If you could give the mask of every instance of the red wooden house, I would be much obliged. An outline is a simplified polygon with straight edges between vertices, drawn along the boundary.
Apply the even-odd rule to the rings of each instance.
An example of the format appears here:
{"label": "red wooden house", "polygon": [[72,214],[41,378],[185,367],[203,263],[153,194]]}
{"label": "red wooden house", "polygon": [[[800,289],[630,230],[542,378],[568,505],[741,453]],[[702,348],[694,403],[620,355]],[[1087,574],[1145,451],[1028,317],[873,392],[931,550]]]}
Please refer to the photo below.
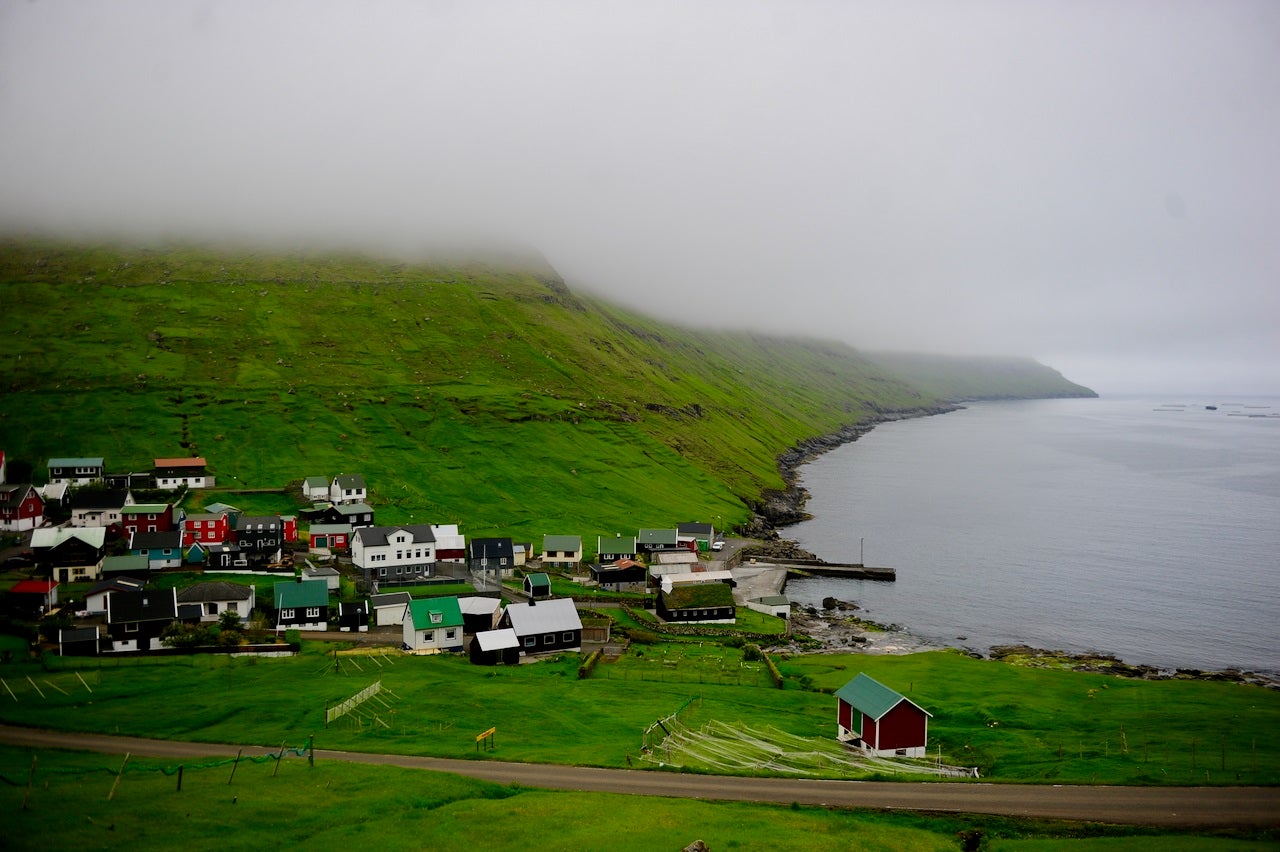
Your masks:
{"label": "red wooden house", "polygon": [[864,750],[878,755],[914,757],[925,757],[927,745],[927,724],[931,714],[905,697],[862,672],[835,693],[838,703],[838,724],[837,739],[857,745]]}
{"label": "red wooden house", "polygon": [[36,528],[43,523],[44,501],[34,487],[29,484],[0,484],[0,531],[15,532],[22,532]]}
{"label": "red wooden house", "polygon": [[230,523],[227,513],[198,513],[187,515],[183,522],[183,546],[186,547],[198,542],[204,544],[222,544],[228,542],[230,538]]}
{"label": "red wooden house", "polygon": [[121,523],[124,531],[123,536],[126,540],[134,532],[168,532],[175,529],[172,504],[138,504],[122,507],[121,512]]}

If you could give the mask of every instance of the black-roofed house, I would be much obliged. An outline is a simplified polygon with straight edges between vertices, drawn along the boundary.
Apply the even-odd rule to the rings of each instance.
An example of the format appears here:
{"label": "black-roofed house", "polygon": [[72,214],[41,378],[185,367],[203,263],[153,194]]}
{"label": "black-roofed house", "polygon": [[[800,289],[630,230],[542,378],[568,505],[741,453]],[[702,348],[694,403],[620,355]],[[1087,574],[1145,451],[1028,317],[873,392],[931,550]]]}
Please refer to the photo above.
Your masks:
{"label": "black-roofed house", "polygon": [[102,651],[98,625],[82,627],[62,628],[58,630],[58,655],[63,656],[96,656]]}
{"label": "black-roofed house", "polygon": [[204,553],[204,572],[230,572],[249,567],[249,562],[238,545],[231,543],[202,545],[202,549]]}
{"label": "black-roofed house", "polygon": [[904,696],[863,673],[859,673],[855,678],[836,691],[837,705],[837,738],[875,754],[885,756],[925,757],[927,749],[927,725],[931,714]]}
{"label": "black-roofed house", "polygon": [[74,527],[94,527],[111,528],[116,535],[122,530],[123,508],[135,502],[131,492],[124,490],[94,489],[79,489],[73,492],[68,501],[70,512],[70,525]]}
{"label": "black-roofed house", "polygon": [[116,576],[111,578],[98,581],[85,593],[84,609],[89,615],[104,614],[107,610],[107,597],[110,593],[120,591],[142,591],[145,587],[145,582],[135,577],[123,576]]}
{"label": "black-roofed house", "polygon": [[368,496],[366,483],[364,477],[358,474],[338,474],[331,482],[328,496],[331,503],[338,504],[366,503]]}
{"label": "black-roofed house", "polygon": [[194,604],[200,607],[200,622],[215,622],[220,620],[225,612],[232,611],[238,615],[241,624],[247,624],[254,608],[256,587],[221,581],[206,581],[178,590],[178,604]]}
{"label": "black-roofed house", "polygon": [[713,582],[702,584],[678,585],[659,593],[657,603],[657,615],[665,621],[683,623],[736,623],[736,609],[732,589],[725,583]]}
{"label": "black-roofed house", "polygon": [[182,534],[180,528],[162,532],[135,532],[131,534],[128,547],[131,554],[145,556],[148,561],[149,570],[158,571],[168,568],[180,567],[183,559]]}
{"label": "black-roofed house", "polygon": [[282,519],[278,516],[240,516],[235,520],[233,536],[234,542],[239,548],[241,557],[252,567],[260,567],[280,563],[285,534]]}
{"label": "black-roofed house", "polygon": [[503,577],[511,576],[515,566],[515,558],[512,538],[471,538],[468,547],[468,563],[471,571],[492,574],[499,571]]}
{"label": "black-roofed house", "polygon": [[178,618],[177,589],[112,592],[107,597],[107,631],[111,641],[111,651],[118,652],[154,650],[162,647],[160,637],[165,629]]}
{"label": "black-roofed house", "polygon": [[360,573],[365,588],[378,591],[389,586],[413,584],[434,576],[436,563],[434,534],[430,525],[408,525],[396,527],[362,527],[353,532],[351,542],[351,556],[353,564]]}
{"label": "black-roofed house", "polygon": [[568,650],[581,651],[582,624],[573,599],[563,598],[536,602],[510,604],[505,608],[499,621],[498,628],[512,628],[520,641],[520,650],[523,655],[540,654]]}

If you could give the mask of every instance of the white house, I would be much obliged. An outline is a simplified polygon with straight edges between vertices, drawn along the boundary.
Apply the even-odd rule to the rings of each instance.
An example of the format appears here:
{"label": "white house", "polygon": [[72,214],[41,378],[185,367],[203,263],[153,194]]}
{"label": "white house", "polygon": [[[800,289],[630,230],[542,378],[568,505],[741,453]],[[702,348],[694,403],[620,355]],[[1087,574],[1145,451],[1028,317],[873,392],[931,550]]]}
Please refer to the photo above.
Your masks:
{"label": "white house", "polygon": [[328,495],[331,503],[338,504],[364,503],[367,499],[367,487],[363,476],[358,474],[347,475],[339,473],[331,482]]}
{"label": "white house", "polygon": [[412,599],[410,594],[406,592],[393,592],[383,594],[371,595],[369,599],[373,626],[379,626],[402,625],[409,604]]}
{"label": "white house", "polygon": [[190,457],[186,458],[154,458],[154,474],[156,486],[163,489],[174,489],[185,485],[189,488],[199,488],[214,487],[214,478],[207,475],[206,469],[207,463],[203,457]]}
{"label": "white house", "polygon": [[436,542],[430,525],[410,525],[401,527],[364,527],[356,529],[351,540],[351,556],[354,566],[361,571],[366,587],[412,583],[433,575],[436,558]]}
{"label": "white house", "polygon": [[48,482],[55,484],[86,485],[102,479],[104,475],[104,460],[101,456],[91,458],[50,458],[47,465],[48,475]]}
{"label": "white house", "polygon": [[403,622],[403,643],[412,652],[422,654],[439,653],[443,651],[459,651],[463,650],[464,620],[456,597],[413,599],[406,609]]}
{"label": "white house", "polygon": [[330,480],[326,477],[322,476],[312,476],[304,478],[302,485],[302,494],[305,499],[312,502],[320,502],[327,501],[329,497]]}
{"label": "white house", "polygon": [[198,583],[178,591],[177,598],[179,604],[198,604],[201,609],[201,622],[216,622],[228,611],[233,611],[239,616],[241,624],[247,625],[253,609],[256,591],[253,585],[246,586],[222,581],[211,581]]}

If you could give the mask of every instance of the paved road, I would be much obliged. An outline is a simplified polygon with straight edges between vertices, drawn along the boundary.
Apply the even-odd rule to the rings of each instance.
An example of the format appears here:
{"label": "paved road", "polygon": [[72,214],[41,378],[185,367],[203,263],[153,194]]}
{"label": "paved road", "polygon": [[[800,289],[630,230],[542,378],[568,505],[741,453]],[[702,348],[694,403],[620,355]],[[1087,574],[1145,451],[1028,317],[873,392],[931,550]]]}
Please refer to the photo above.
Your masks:
{"label": "paved road", "polygon": [[[1003,785],[975,783],[892,783],[702,776],[650,771],[607,769],[347,752],[317,749],[315,758],[443,771],[495,782],[556,790],[606,792],[702,799],[813,804],[841,807],[994,814],[1007,816],[1187,828],[1280,828],[1280,788],[1239,787],[1171,788]],[[232,745],[167,741],[0,726],[0,742],[24,747],[73,749],[171,759],[234,756],[240,747]],[[261,755],[273,752],[266,747],[245,747],[245,754]]]}

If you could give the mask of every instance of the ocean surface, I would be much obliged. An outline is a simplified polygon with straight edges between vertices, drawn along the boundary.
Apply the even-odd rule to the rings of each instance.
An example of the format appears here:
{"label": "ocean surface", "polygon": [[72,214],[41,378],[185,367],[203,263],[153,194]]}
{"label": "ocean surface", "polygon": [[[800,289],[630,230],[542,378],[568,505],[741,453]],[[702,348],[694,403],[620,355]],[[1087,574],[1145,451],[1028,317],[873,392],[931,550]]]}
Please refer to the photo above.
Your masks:
{"label": "ocean surface", "polygon": [[894,624],[933,642],[985,652],[993,645],[1023,643],[1042,648],[1111,653],[1128,662],[1163,667],[1280,672],[1280,399],[1113,398],[976,403],[954,413],[886,424],[801,468],[800,481],[812,494],[806,508],[815,518],[781,532],[827,561],[894,567],[896,583],[834,579],[792,580],[785,592],[799,603],[818,605],[825,595],[858,602],[871,620]]}

